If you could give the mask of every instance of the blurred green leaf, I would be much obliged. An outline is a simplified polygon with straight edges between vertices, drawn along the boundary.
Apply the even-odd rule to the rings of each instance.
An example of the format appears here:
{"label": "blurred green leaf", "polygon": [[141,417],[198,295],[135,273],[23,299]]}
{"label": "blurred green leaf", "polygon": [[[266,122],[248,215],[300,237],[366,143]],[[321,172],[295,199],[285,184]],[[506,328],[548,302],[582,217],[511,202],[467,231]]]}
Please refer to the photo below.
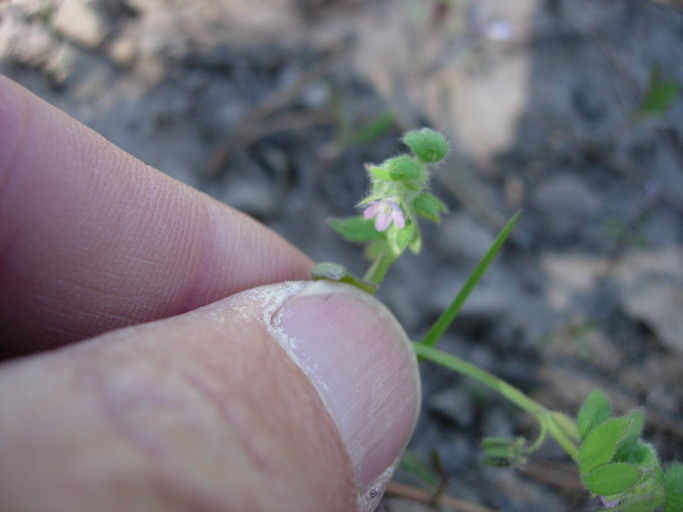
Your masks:
{"label": "blurred green leaf", "polygon": [[329,221],[330,226],[340,235],[351,242],[363,243],[378,239],[384,238],[384,234],[377,231],[372,220],[368,220],[361,216],[347,218],[333,219]]}
{"label": "blurred green leaf", "polygon": [[618,444],[626,432],[630,424],[630,420],[623,418],[617,418],[607,421],[597,426],[589,433],[579,449],[578,461],[581,474],[587,474],[591,472],[596,468],[610,462],[615,454]]}
{"label": "blurred green leaf", "polygon": [[393,113],[390,109],[386,109],[369,120],[358,128],[353,135],[353,140],[354,144],[363,144],[372,142],[386,134],[393,125],[395,121],[395,117]]}
{"label": "blurred green leaf", "polygon": [[400,469],[404,471],[419,481],[432,488],[438,487],[439,479],[432,468],[420,457],[415,452],[408,450],[406,450],[400,462]]}
{"label": "blurred green leaf", "polygon": [[638,110],[638,114],[642,116],[656,116],[666,113],[671,107],[678,96],[679,88],[678,82],[674,80],[666,80],[663,78],[660,66],[656,65],[651,69],[648,87],[645,96]]}
{"label": "blurred green leaf", "polygon": [[442,202],[436,197],[430,193],[424,192],[415,199],[413,203],[416,213],[434,222],[438,223],[440,220],[440,212],[448,212],[448,209],[443,202]]}
{"label": "blurred green leaf", "polygon": [[616,462],[598,466],[582,477],[585,485],[593,493],[606,496],[610,496],[623,493],[627,491],[638,481],[643,472],[637,467],[628,463]]}
{"label": "blurred green leaf", "polygon": [[598,390],[593,390],[588,396],[582,405],[577,416],[577,424],[580,438],[584,440],[589,433],[598,425],[608,420],[611,414],[611,408],[608,400],[604,394]]}

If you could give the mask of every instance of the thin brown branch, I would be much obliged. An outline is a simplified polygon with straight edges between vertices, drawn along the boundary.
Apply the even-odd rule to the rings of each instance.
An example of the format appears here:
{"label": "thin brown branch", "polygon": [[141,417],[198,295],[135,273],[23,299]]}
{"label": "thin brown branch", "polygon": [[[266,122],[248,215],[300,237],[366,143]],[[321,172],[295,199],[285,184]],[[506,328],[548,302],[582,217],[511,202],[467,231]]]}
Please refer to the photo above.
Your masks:
{"label": "thin brown branch", "polygon": [[[395,482],[391,482],[387,489],[386,494],[411,499],[430,506],[432,498],[431,494],[421,489],[408,485]],[[444,495],[439,499],[439,504],[449,507],[455,512],[496,512],[486,507],[450,496]]]}

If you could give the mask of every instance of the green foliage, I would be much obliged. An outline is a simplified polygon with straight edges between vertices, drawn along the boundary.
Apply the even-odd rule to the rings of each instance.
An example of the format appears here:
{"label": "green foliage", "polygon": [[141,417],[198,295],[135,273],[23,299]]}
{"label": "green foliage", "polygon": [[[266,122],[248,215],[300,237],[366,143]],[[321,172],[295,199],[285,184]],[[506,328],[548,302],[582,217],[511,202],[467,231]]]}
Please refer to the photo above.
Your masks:
{"label": "green foliage", "polygon": [[633,465],[625,463],[614,462],[599,466],[583,477],[584,484],[593,492],[597,494],[609,496],[625,492],[631,488],[638,480],[642,474],[641,470]]}
{"label": "green foliage", "polygon": [[375,229],[373,222],[360,216],[341,219],[331,219],[329,222],[330,226],[340,235],[348,241],[360,243],[364,243],[383,238],[383,235]]}
{"label": "green foliage", "polygon": [[400,469],[404,471],[416,479],[422,482],[430,488],[436,488],[439,483],[439,479],[430,465],[426,463],[423,459],[414,452],[409,450],[406,450],[400,462]]}
{"label": "green foliage", "polygon": [[358,144],[365,144],[373,141],[385,135],[391,128],[395,121],[395,117],[393,113],[390,109],[386,109],[369,120],[357,129],[353,135],[353,143]]}
{"label": "green foliage", "polygon": [[449,209],[436,197],[428,192],[424,192],[416,197],[413,203],[413,205],[417,214],[428,219],[436,223],[440,222],[440,213],[446,213]]}
{"label": "green foliage", "polygon": [[586,436],[598,425],[606,421],[611,416],[611,408],[609,402],[603,393],[597,390],[593,390],[589,395],[578,412],[577,420],[579,436],[581,440],[585,440]]}
{"label": "green foliage", "polygon": [[657,64],[651,68],[648,87],[646,94],[638,110],[639,116],[656,116],[664,114],[671,108],[679,93],[679,85],[677,81],[673,80],[665,80],[662,75],[661,69]]}

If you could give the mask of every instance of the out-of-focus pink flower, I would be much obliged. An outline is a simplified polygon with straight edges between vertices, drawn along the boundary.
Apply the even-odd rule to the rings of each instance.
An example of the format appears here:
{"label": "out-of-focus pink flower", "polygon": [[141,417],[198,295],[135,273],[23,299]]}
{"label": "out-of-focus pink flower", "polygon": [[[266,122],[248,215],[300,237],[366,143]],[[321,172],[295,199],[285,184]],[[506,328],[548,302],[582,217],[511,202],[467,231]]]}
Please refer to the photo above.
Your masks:
{"label": "out-of-focus pink flower", "polygon": [[367,206],[363,214],[365,219],[375,218],[375,228],[379,231],[386,231],[393,222],[400,229],[405,228],[405,218],[402,210],[395,200],[388,198],[376,201],[371,201]]}

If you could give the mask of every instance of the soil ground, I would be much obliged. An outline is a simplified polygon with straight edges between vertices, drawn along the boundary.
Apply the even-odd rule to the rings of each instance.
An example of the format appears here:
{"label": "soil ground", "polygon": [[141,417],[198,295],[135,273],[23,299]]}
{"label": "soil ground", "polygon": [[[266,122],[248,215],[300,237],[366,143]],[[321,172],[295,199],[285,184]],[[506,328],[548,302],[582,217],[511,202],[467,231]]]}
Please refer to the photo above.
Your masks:
{"label": "soil ground", "polygon": [[[679,2],[635,0],[454,0],[450,2],[407,0],[262,0],[257,9],[244,0],[63,0],[8,0],[0,4],[0,70],[149,164],[260,219],[316,259],[338,261],[361,273],[365,264],[358,248],[337,240],[325,223],[329,217],[351,215],[366,186],[362,164],[380,161],[403,150],[397,141],[404,130],[427,125],[443,130],[453,142],[452,155],[438,170],[433,186],[452,211],[438,228],[427,228],[424,254],[408,257],[392,269],[380,294],[415,339],[422,335],[458,289],[505,221],[518,209],[524,209],[519,227],[442,342],[442,347],[505,378],[549,407],[572,413],[592,388],[604,389],[618,413],[644,406],[647,420],[646,437],[654,443],[664,460],[683,459],[683,168],[683,102],[678,95],[670,107],[649,115],[638,115],[655,68],[665,80],[683,83],[683,9]],[[436,449],[449,476],[447,494],[462,501],[454,510],[588,511],[597,507],[581,489],[574,468],[551,442],[520,469],[489,468],[482,463],[478,443],[483,436],[534,435],[534,425],[523,414],[476,385],[433,366],[424,365],[424,412],[410,449],[427,460]],[[383,499],[382,511],[430,510],[397,488]],[[398,479],[416,487],[416,482],[403,473]]]}

